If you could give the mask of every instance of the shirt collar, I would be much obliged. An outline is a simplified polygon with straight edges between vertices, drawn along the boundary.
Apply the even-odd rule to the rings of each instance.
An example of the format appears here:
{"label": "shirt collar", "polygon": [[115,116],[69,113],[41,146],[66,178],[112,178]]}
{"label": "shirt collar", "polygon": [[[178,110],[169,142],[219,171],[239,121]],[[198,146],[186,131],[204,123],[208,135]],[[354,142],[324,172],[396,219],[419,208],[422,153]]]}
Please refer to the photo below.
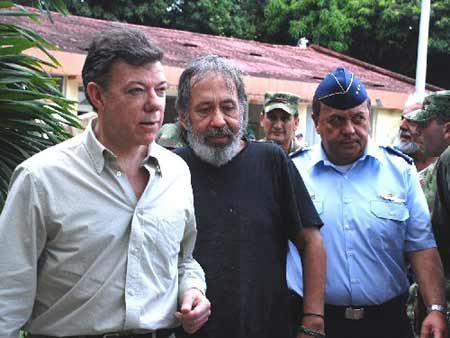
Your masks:
{"label": "shirt collar", "polygon": [[103,144],[99,142],[95,135],[94,130],[95,125],[97,122],[97,117],[89,122],[84,134],[84,142],[86,146],[86,150],[88,153],[93,163],[94,167],[99,175],[102,171],[105,164],[104,153],[107,152],[114,156]]}
{"label": "shirt collar", "polygon": [[167,171],[168,169],[169,171],[168,165],[165,164],[168,162],[163,160],[163,159],[167,150],[159,145],[154,141],[149,145],[148,150],[148,152],[146,157],[143,161],[144,164],[148,164],[154,168],[155,168],[156,172],[162,176],[162,173]]}
{"label": "shirt collar", "polygon": [[381,165],[384,165],[385,161],[385,157],[384,157],[380,147],[377,145],[369,138],[367,147],[366,148],[365,152],[360,160],[363,160],[367,157],[371,157],[378,161]]}
{"label": "shirt collar", "polygon": [[[369,137],[367,145],[361,157],[352,163],[355,163],[360,161],[364,161],[368,158],[371,157],[377,160],[380,164],[384,164],[384,159],[381,152],[379,147],[375,145]],[[333,162],[330,162],[323,148],[321,143],[313,147],[314,151],[312,153],[310,163],[310,168],[317,165],[317,164],[322,163],[327,166],[334,166]]]}
{"label": "shirt collar", "polygon": [[[86,146],[86,149],[93,163],[94,167],[98,174],[102,172],[105,166],[105,157],[115,158],[116,160],[117,157],[114,153],[105,147],[97,138],[94,132],[94,128],[96,123],[97,123],[97,119],[92,119],[85,131],[84,138],[84,142]],[[143,161],[143,165],[147,164],[154,168],[158,174],[162,174],[162,171],[160,163],[165,163],[161,160],[164,155],[161,147],[154,142],[148,147],[147,155]]]}

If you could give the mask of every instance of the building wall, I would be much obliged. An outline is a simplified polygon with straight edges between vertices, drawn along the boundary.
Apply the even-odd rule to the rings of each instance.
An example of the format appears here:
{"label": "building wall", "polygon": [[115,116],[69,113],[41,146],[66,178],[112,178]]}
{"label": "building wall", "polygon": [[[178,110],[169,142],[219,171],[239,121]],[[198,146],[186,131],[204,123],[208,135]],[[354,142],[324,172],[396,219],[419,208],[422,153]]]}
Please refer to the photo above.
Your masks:
{"label": "building wall", "polygon": [[[376,143],[385,144],[392,144],[396,141],[401,115],[401,111],[397,109],[389,109],[381,107],[372,106],[373,112],[371,136]],[[311,145],[320,141],[320,137],[316,134],[313,122],[311,116],[311,104],[307,102],[301,102],[299,106],[299,126],[296,132],[303,132],[305,143]],[[262,95],[249,95],[249,101],[248,130],[256,135],[257,139],[264,137],[264,133],[259,123],[263,100]],[[79,76],[69,75],[63,75],[63,87],[64,95],[71,100],[78,101],[83,95],[78,92],[82,87],[82,81]],[[170,78],[172,85],[169,89],[167,99],[164,123],[174,122],[178,115],[175,108],[176,87],[174,85],[175,79]],[[74,113],[80,114],[76,106]],[[91,118],[92,114],[85,117]]]}
{"label": "building wall", "polygon": [[[377,107],[373,107],[372,129],[371,132],[372,137],[376,143],[385,144],[393,144],[396,140],[402,111]],[[299,105],[299,126],[296,132],[303,132],[305,143],[311,145],[320,141],[320,137],[316,134],[313,122],[311,116],[311,104],[303,102]],[[263,138],[264,134],[263,130],[260,126],[260,116],[262,109],[262,99],[260,100],[253,98],[250,102],[249,106],[248,121],[248,131],[254,133],[257,139]],[[64,78],[64,95],[71,100],[78,101],[79,97],[79,90],[82,86],[80,79],[66,76]],[[178,115],[175,108],[175,100],[176,90],[171,90],[167,95],[166,109],[164,123],[174,123]]]}
{"label": "building wall", "polygon": [[374,112],[374,117],[372,125],[372,135],[375,142],[379,144],[390,145],[394,144],[396,142],[400,123],[401,119],[401,110],[392,110],[388,109],[378,108]]}

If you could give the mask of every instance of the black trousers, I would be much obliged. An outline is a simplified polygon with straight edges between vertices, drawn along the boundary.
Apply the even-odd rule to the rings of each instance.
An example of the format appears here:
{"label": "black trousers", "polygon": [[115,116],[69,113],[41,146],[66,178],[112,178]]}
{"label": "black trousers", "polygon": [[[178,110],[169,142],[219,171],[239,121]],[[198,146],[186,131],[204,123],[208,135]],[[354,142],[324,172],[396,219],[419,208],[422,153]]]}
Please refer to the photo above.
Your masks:
{"label": "black trousers", "polygon": [[325,323],[327,338],[408,338],[413,338],[414,336],[411,329],[411,325],[408,319],[398,315],[397,319],[393,317],[386,320],[378,319],[367,319],[353,320],[345,319],[325,318]]}
{"label": "black trousers", "polygon": [[[373,306],[365,307],[365,316],[360,319],[345,319],[345,307],[337,306],[325,306],[325,330],[327,338],[414,338],[410,322],[406,313],[406,295],[402,295],[392,300],[378,306]],[[303,302],[300,296],[292,292],[290,308],[293,320],[292,327],[293,337],[296,337],[297,329],[301,322]]]}
{"label": "black trousers", "polygon": [[[125,333],[121,334],[119,333],[115,333],[96,335],[89,335],[71,336],[65,338],[167,338],[173,333],[173,329],[162,329],[156,331],[153,333],[134,334],[130,333]],[[57,338],[53,336],[36,335],[29,334],[25,338]]]}

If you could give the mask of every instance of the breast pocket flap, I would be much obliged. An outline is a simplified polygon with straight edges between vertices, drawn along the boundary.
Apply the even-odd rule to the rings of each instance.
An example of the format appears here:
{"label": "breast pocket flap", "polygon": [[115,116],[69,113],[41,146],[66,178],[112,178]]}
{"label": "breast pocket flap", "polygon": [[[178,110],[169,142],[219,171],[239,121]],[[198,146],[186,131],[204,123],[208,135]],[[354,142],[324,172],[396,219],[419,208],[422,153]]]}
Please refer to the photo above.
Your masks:
{"label": "breast pocket flap", "polygon": [[406,221],[409,217],[409,212],[407,208],[404,204],[396,202],[390,201],[371,201],[371,212],[376,216],[381,218],[388,219],[396,221]]}

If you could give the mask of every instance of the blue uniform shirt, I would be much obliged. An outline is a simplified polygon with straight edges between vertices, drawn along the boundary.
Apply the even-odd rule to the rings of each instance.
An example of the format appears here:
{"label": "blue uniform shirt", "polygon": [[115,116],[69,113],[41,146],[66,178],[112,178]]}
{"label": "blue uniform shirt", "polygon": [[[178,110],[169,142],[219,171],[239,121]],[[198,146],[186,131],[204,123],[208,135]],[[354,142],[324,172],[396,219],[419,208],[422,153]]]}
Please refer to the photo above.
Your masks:
{"label": "blue uniform shirt", "polygon": [[[348,166],[339,167],[331,163],[320,145],[293,154],[293,160],[303,179],[324,225],[321,230],[326,249],[327,258],[326,303],[336,305],[373,305],[383,303],[407,291],[409,283],[407,278],[404,253],[429,248],[436,247],[430,224],[430,218],[425,198],[421,189],[415,167],[411,165],[403,158],[381,146],[375,146],[369,142],[365,152],[361,158]],[[294,245],[290,242],[287,260],[287,280],[289,288],[302,295],[302,278],[300,258]]]}

